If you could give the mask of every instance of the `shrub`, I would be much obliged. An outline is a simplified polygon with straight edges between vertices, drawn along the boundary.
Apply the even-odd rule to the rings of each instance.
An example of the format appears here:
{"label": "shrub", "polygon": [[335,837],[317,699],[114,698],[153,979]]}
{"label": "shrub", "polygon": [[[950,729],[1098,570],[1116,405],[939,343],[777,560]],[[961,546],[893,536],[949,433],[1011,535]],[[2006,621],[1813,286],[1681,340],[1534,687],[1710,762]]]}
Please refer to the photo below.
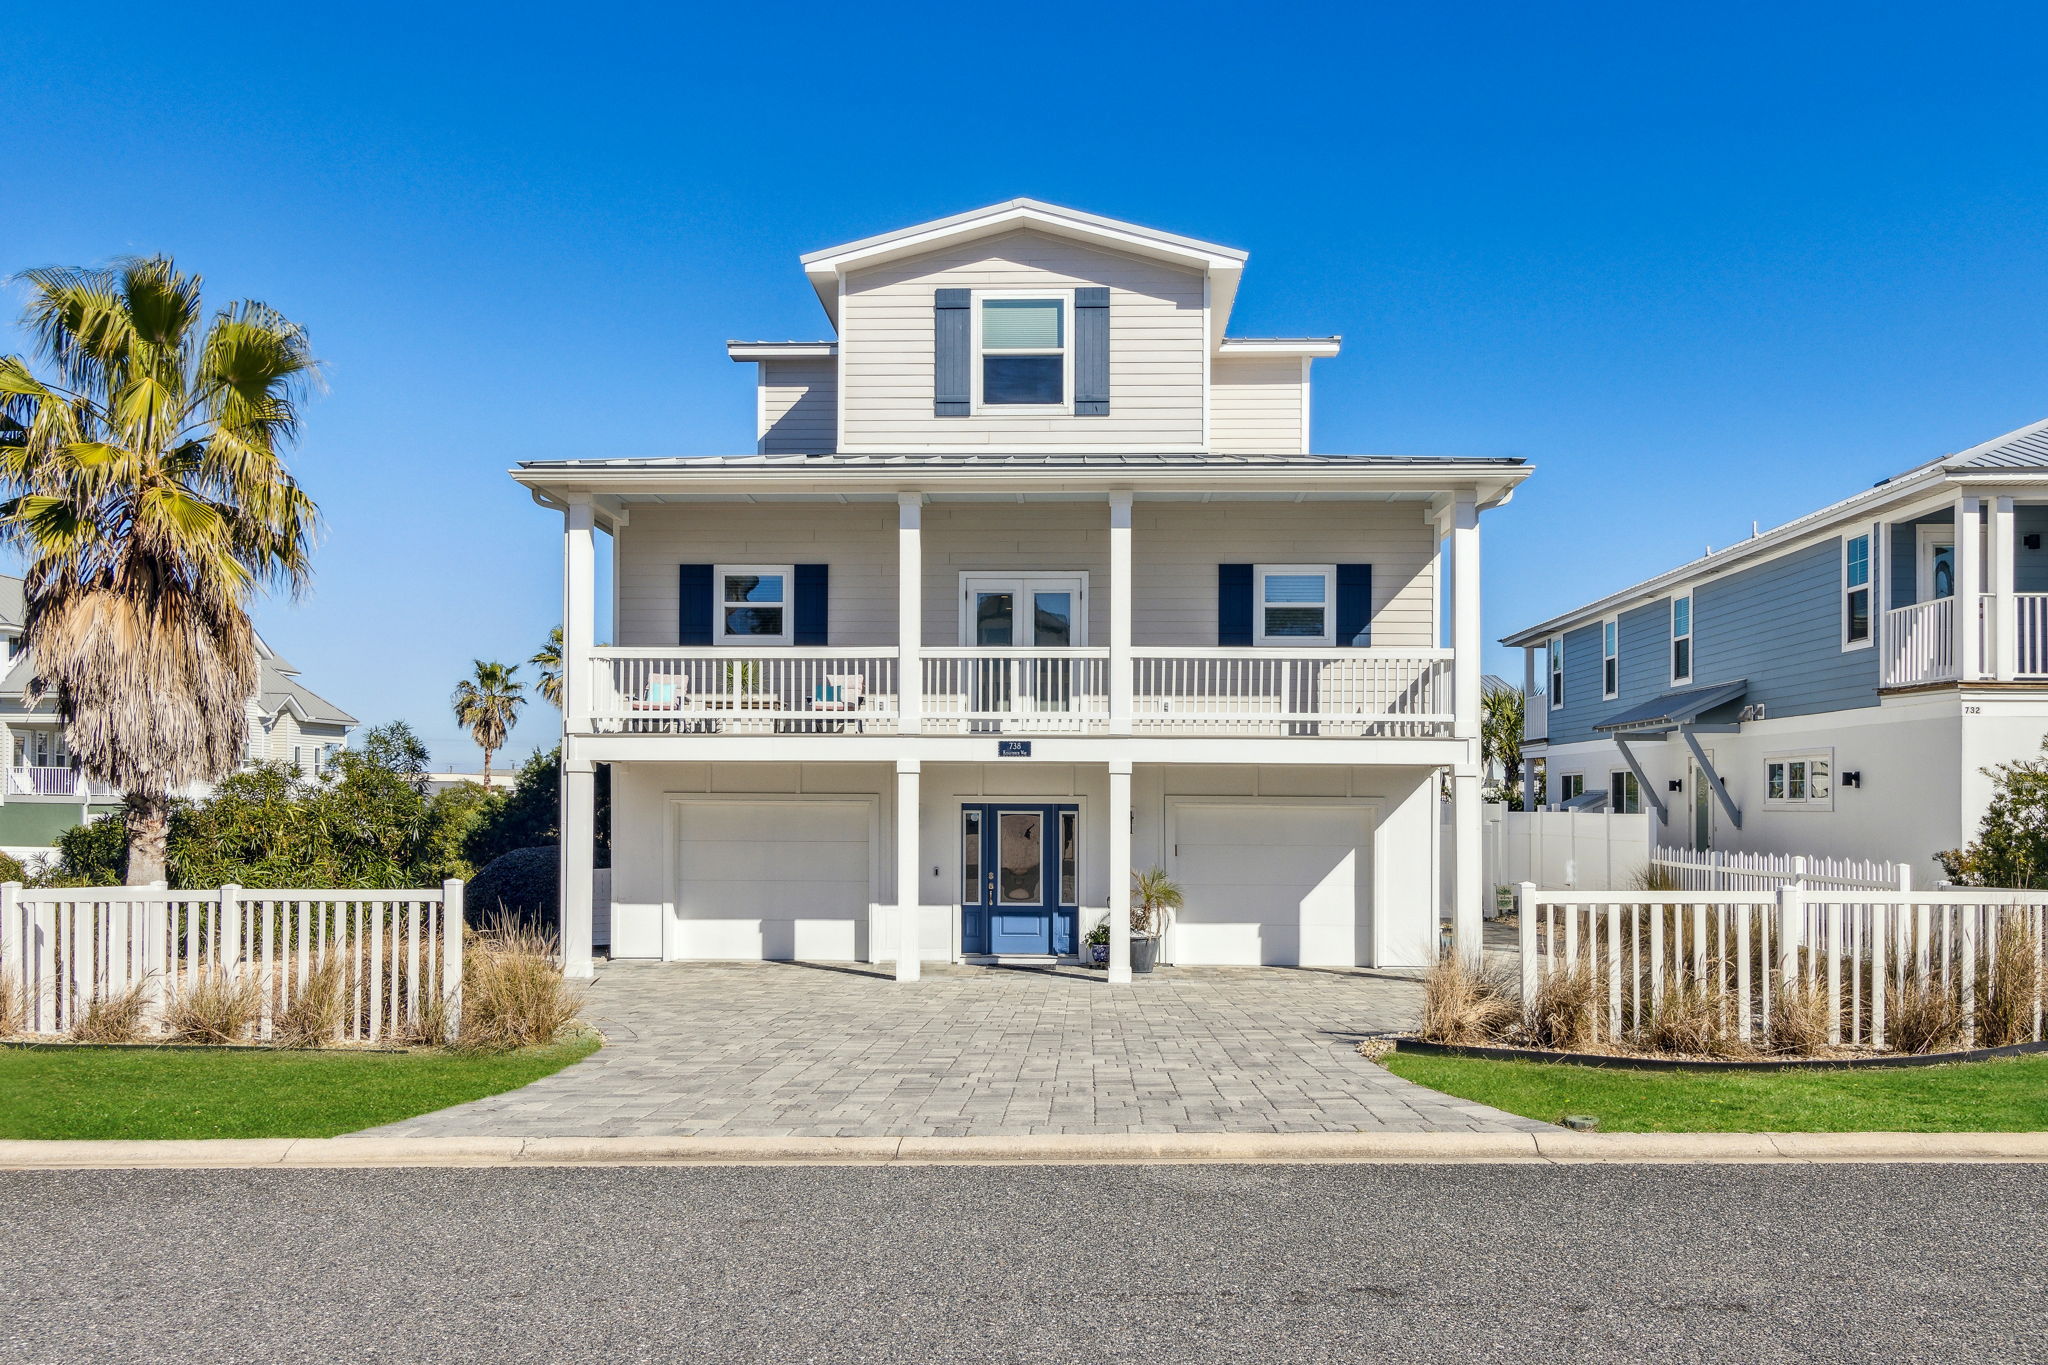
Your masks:
{"label": "shrub", "polygon": [[114,994],[96,997],[87,1003],[82,1016],[73,1025],[70,1035],[74,1042],[104,1044],[130,1043],[139,1040],[143,1013],[147,1000],[146,987],[139,983]]}
{"label": "shrub", "polygon": [[0,853],[0,882],[26,882],[30,879],[25,865],[18,859],[8,854]]}
{"label": "shrub", "polygon": [[343,958],[338,954],[329,954],[314,966],[275,1021],[272,1040],[277,1046],[289,1048],[316,1048],[330,1044],[340,1029],[349,1003],[349,975]]}
{"label": "shrub", "polygon": [[1773,997],[1767,1033],[1770,1046],[1776,1052],[1802,1056],[1817,1055],[1829,1045],[1829,1012],[1827,996],[1823,987],[1804,980],[1786,985]]}
{"label": "shrub", "polygon": [[470,939],[465,948],[461,1023],[456,1045],[465,1051],[502,1051],[554,1042],[575,1018],[582,1004],[583,990],[565,979],[555,956],[556,942],[550,934],[510,919],[493,920],[489,930]]}
{"label": "shrub", "polygon": [[558,908],[560,853],[558,846],[546,846],[515,850],[496,858],[471,880],[465,890],[464,905],[466,922],[477,927],[497,926],[508,921],[524,928],[551,933],[558,927]]}
{"label": "shrub", "polygon": [[213,1044],[226,1044],[243,1040],[259,1015],[262,999],[262,983],[254,972],[229,973],[213,967],[170,997],[164,1008],[163,1022],[168,1035],[176,1041]]}
{"label": "shrub", "polygon": [[[1977,839],[1963,848],[1935,854],[1949,880],[1964,886],[2035,889],[2048,885],[2048,761],[2037,759],[1998,764],[1981,771],[1993,781],[1993,793],[1980,823]],[[2044,739],[2043,750],[2048,752],[2048,739]]]}
{"label": "shrub", "polygon": [[1916,978],[1910,978],[1903,987],[1894,984],[1887,988],[1887,1042],[1896,1051],[1918,1054],[1951,1050],[1961,1045],[1963,1028],[1961,1004],[1955,993],[1937,980],[1923,983]]}
{"label": "shrub", "polygon": [[1524,1023],[1533,1045],[1563,1051],[1585,1050],[1593,1044],[1599,1034],[1594,1012],[1596,992],[1591,966],[1581,964],[1552,972],[1541,981],[1525,1015]]}
{"label": "shrub", "polygon": [[1521,1011],[1515,987],[1503,968],[1470,967],[1455,952],[1443,954],[1425,975],[1422,1015],[1418,1036],[1427,1041],[1450,1045],[1484,1043],[1500,1037],[1520,1019]]}

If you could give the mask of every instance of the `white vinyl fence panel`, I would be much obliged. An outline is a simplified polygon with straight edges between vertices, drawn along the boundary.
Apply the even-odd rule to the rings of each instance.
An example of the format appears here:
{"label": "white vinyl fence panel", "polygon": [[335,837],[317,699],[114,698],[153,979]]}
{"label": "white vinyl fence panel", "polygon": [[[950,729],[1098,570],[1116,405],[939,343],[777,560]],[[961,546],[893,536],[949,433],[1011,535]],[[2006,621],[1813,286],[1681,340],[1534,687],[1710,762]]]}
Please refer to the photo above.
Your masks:
{"label": "white vinyl fence panel", "polygon": [[1482,824],[1484,874],[1490,886],[1511,886],[1526,882],[1552,888],[1628,886],[1637,880],[1649,865],[1652,852],[1651,815],[1566,811],[1513,811],[1497,804],[1487,806]]}
{"label": "white vinyl fence panel", "polygon": [[258,981],[260,1004],[255,1036],[265,1040],[322,965],[333,963],[341,973],[344,998],[339,1040],[354,1042],[402,1041],[417,1036],[427,1011],[444,1009],[448,1035],[458,1029],[462,964],[462,882],[449,880],[441,888],[390,890],[219,889],[175,891],[162,887],[24,888],[15,883],[0,884],[0,967],[19,991],[26,1032],[52,1034],[74,1030],[94,1001],[143,990],[145,1030],[155,1026],[167,1001],[213,973]]}
{"label": "white vinyl fence panel", "polygon": [[[1823,996],[1830,1043],[1886,1048],[1888,993],[1942,991],[1959,1003],[1965,1047],[1978,1044],[1979,1010],[1990,991],[2023,990],[2027,999],[1999,1001],[2008,1018],[2017,1014],[2029,1039],[2043,1039],[2043,991],[2048,965],[2048,893],[1984,889],[1936,892],[1804,889],[1707,893],[1543,890],[1526,883],[1518,888],[1521,987],[1524,1004],[1535,1002],[1547,979],[1565,973],[1589,973],[1593,1033],[1610,1039],[1644,1027],[1670,989],[1704,989],[1737,1039],[1752,1042],[1767,1032],[1773,1004],[1791,990]],[[2030,963],[2021,970],[1993,971],[2003,943]]]}

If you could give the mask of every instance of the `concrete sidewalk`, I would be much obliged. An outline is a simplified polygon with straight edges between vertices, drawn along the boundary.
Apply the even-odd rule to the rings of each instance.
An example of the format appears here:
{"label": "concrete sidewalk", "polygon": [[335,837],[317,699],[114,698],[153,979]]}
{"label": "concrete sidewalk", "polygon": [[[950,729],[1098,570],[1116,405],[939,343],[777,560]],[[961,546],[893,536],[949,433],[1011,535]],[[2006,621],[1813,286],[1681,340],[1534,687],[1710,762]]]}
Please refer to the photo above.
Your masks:
{"label": "concrete sidewalk", "polygon": [[1927,1133],[1601,1134],[1546,1128],[1536,1132],[1070,1135],[1005,1137],[743,1138],[368,1138],[67,1142],[0,1141],[0,1170],[242,1168],[829,1165],[1468,1163],[2048,1162],[2048,1133]]}

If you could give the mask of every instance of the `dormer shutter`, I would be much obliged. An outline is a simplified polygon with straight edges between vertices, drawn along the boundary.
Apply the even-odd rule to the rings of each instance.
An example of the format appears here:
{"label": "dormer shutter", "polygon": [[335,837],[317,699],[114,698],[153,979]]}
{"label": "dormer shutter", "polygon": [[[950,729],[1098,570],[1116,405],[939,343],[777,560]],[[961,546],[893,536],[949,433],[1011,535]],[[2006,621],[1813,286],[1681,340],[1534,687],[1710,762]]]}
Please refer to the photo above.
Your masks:
{"label": "dormer shutter", "polygon": [[970,367],[971,361],[971,291],[962,287],[935,290],[934,307],[935,385],[935,417],[968,417],[971,403]]}
{"label": "dormer shutter", "polygon": [[1109,414],[1109,289],[1105,287],[1086,287],[1074,291],[1075,398],[1073,411],[1076,416],[1105,416]]}

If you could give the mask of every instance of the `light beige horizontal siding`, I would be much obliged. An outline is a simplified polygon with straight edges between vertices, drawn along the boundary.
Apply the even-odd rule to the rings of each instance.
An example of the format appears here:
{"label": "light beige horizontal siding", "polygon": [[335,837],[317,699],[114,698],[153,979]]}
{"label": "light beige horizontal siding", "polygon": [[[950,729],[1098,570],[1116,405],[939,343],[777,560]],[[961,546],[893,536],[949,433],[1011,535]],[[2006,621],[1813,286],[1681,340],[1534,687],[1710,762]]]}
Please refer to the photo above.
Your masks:
{"label": "light beige horizontal siding", "polygon": [[1212,372],[1210,450],[1219,453],[1279,453],[1307,451],[1302,359],[1295,357],[1216,358]]}
{"label": "light beige horizontal siding", "polygon": [[[1203,283],[1200,273],[1073,243],[1038,232],[1018,231],[849,274],[840,325],[846,449],[916,449],[985,446],[1007,449],[1076,448],[1179,451],[1201,450],[1205,373]],[[933,415],[933,293],[937,288],[1068,288],[1100,285],[1110,288],[1110,414],[1105,417],[982,413],[944,420]]]}
{"label": "light beige horizontal siding", "polygon": [[[1215,646],[1218,563],[1370,563],[1373,567],[1375,645],[1419,647],[1433,645],[1434,538],[1417,503],[1138,503],[1134,508],[1134,643],[1141,646]],[[618,536],[618,644],[629,646],[673,645],[677,639],[678,566],[685,563],[829,564],[831,645],[896,645],[896,510],[893,506],[808,504],[786,506],[710,505],[640,506]],[[1108,511],[1104,503],[932,504],[923,509],[923,641],[936,648],[960,643],[961,573],[1088,573],[1088,644],[1108,644]]]}
{"label": "light beige horizontal siding", "polygon": [[837,440],[837,363],[831,357],[808,357],[760,361],[760,399],[758,443],[761,454],[832,452]]}

